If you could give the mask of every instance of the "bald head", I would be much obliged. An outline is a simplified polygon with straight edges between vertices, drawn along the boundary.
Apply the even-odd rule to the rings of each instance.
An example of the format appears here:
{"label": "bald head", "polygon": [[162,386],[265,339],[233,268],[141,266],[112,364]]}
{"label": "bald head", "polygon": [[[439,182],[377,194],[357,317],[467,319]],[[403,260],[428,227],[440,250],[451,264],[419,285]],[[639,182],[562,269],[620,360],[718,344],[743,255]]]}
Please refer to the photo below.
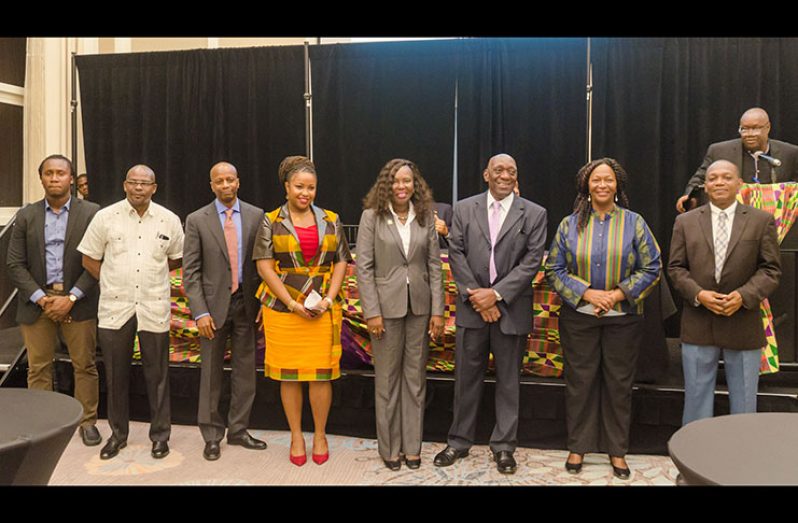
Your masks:
{"label": "bald head", "polygon": [[517,166],[515,161],[510,155],[502,153],[494,156],[489,160],[488,165],[483,173],[484,180],[488,183],[489,189],[493,197],[497,200],[502,200],[513,192],[517,181]]}
{"label": "bald head", "polygon": [[230,163],[222,161],[217,163],[212,167],[210,171],[210,176],[212,180],[215,174],[232,174],[237,177],[238,175],[236,167]]}
{"label": "bald head", "polygon": [[717,160],[708,167],[706,171],[706,175],[709,176],[711,172],[718,170],[729,170],[735,177],[739,178],[740,176],[739,170],[735,164],[727,160]]}
{"label": "bald head", "polygon": [[740,119],[739,131],[744,148],[751,153],[758,151],[766,152],[768,148],[769,133],[771,128],[768,113],[763,109],[757,107],[746,110]]}
{"label": "bald head", "polygon": [[131,179],[132,174],[137,178],[143,176],[149,178],[151,182],[156,182],[156,176],[154,172],[151,168],[146,165],[142,164],[138,164],[130,168],[127,173],[126,179]]}
{"label": "bald head", "polygon": [[237,200],[237,194],[240,184],[236,168],[231,164],[227,162],[219,162],[212,167],[210,173],[210,186],[219,201],[228,208],[232,208]]}

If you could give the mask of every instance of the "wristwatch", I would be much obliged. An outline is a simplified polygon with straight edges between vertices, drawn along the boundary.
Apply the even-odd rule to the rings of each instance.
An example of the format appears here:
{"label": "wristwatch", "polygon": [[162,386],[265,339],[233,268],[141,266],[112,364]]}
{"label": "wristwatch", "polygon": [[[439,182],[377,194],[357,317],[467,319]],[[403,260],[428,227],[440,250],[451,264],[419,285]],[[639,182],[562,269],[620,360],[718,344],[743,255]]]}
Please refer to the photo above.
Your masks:
{"label": "wristwatch", "polygon": [[493,291],[496,297],[497,301],[502,301],[503,298],[502,297],[499,292],[494,289],[493,290]]}
{"label": "wristwatch", "polygon": [[77,300],[79,298],[73,294],[69,294],[68,297],[71,303],[72,301],[73,305]]}

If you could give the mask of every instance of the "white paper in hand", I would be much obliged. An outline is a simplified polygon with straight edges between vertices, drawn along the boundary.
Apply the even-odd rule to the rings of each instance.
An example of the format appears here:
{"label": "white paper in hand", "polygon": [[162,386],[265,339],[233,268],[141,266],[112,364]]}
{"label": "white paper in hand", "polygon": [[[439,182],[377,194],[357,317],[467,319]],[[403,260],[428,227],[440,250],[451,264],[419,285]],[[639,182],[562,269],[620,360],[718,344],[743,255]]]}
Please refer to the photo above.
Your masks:
{"label": "white paper in hand", "polygon": [[315,310],[320,311],[321,309],[320,305],[323,299],[319,293],[313,290],[308,294],[304,303],[304,308],[307,310]]}

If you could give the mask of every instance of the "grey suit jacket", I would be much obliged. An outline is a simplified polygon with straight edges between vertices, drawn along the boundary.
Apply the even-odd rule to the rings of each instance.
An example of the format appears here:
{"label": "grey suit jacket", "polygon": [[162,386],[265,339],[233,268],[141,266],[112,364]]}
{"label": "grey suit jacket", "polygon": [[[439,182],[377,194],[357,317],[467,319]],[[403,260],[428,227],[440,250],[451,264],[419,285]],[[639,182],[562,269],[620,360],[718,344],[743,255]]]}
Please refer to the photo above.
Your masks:
{"label": "grey suit jacket", "polygon": [[[681,323],[681,338],[684,342],[699,345],[714,345],[729,349],[757,349],[765,345],[764,331],[759,311],[759,303],[777,288],[781,274],[779,249],[773,217],[768,213],[739,203],[735,214],[720,283],[715,282],[714,240],[712,232],[711,211],[709,204],[677,216],[672,236],[668,272],[675,288],[685,301]],[[730,317],[717,315],[700,305],[695,307],[694,300],[701,289],[727,294],[737,290],[743,298],[743,306]]]}
{"label": "grey suit jacket", "polygon": [[[711,144],[708,148],[702,163],[687,184],[684,194],[688,195],[696,188],[704,183],[707,168],[716,160],[727,160],[736,165],[744,181],[748,183],[753,181],[752,175],[743,171],[743,156],[744,152],[741,139],[735,139]],[[770,139],[770,156],[782,160],[782,165],[771,172],[777,177],[773,182],[798,181],[798,146],[786,142]]]}
{"label": "grey suit jacket", "polygon": [[[33,324],[42,313],[41,308],[29,300],[37,289],[45,290],[46,282],[46,269],[44,243],[45,199],[27,205],[19,211],[13,226],[12,234],[7,255],[7,265],[9,277],[19,291],[18,298],[17,322],[23,324]],[[70,313],[73,320],[80,321],[96,318],[99,293],[97,282],[82,266],[82,255],[77,248],[91,220],[100,208],[97,204],[73,197],[71,201],[65,238],[63,267],[65,291],[76,287],[84,293],[84,298],[76,302]]]}
{"label": "grey suit jacket", "polygon": [[[232,283],[230,263],[222,225],[213,202],[187,216],[183,254],[184,286],[189,302],[189,307],[194,318],[205,313],[210,313],[218,329],[222,327],[227,317],[230,301],[230,292]],[[258,311],[259,303],[255,295],[260,282],[252,255],[256,235],[264,216],[264,210],[240,200],[242,231],[243,281],[239,283],[244,295],[247,315],[254,322]]]}
{"label": "grey suit jacket", "polygon": [[460,201],[455,206],[449,245],[449,256],[451,267],[461,300],[456,312],[456,323],[457,327],[480,328],[486,325],[479,313],[475,311],[468,300],[467,288],[494,288],[504,299],[497,304],[501,313],[500,328],[503,333],[510,335],[528,335],[532,328],[532,281],[539,269],[544,251],[546,236],[546,209],[532,202],[516,196],[498,235],[494,255],[498,278],[492,286],[489,280],[489,265],[491,246],[489,231],[487,207],[487,192]]}
{"label": "grey suit jacket", "polygon": [[[403,318],[410,311],[416,315],[443,315],[444,303],[440,254],[433,216],[430,211],[423,227],[415,219],[411,224],[409,251],[405,256],[399,232],[391,214],[378,214],[372,209],[366,209],[361,215],[356,246],[356,265],[358,288],[365,318]],[[409,304],[408,299],[408,279],[409,283]]]}

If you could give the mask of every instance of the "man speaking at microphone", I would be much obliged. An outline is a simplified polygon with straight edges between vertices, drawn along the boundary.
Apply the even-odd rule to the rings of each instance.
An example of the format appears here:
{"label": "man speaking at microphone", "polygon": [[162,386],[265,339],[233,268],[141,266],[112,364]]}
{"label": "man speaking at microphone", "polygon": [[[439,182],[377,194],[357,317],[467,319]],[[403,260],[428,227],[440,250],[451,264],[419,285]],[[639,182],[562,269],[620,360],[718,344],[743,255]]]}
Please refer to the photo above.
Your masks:
{"label": "man speaking at microphone", "polygon": [[741,138],[710,144],[701,165],[689,181],[682,196],[676,201],[676,208],[680,213],[685,211],[685,204],[694,190],[704,183],[708,166],[718,160],[727,160],[736,166],[743,182],[767,184],[798,180],[798,146],[769,138],[771,127],[767,112],[760,108],[751,108],[743,113],[738,130]]}

